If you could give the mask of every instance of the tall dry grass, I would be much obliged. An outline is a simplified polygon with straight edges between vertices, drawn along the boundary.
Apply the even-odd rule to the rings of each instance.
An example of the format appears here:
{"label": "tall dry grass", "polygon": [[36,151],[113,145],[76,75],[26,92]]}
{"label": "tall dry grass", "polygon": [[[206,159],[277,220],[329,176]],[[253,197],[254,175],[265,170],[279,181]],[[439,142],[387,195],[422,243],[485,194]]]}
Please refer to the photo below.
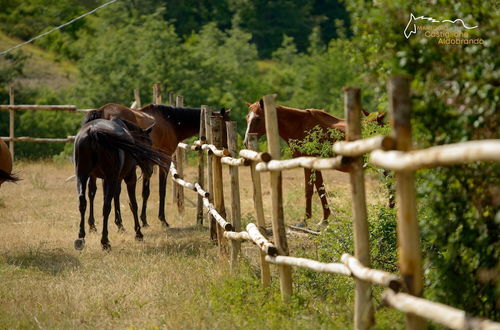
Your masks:
{"label": "tall dry grass", "polygon": [[[206,229],[195,229],[195,207],[190,201],[196,201],[196,194],[186,191],[186,212],[180,217],[171,204],[171,194],[168,195],[167,216],[172,228],[164,230],[156,219],[158,200],[156,177],[152,183],[152,192],[148,211],[150,227],[143,230],[145,237],[143,243],[134,240],[133,223],[126,194],[121,194],[122,214],[127,232],[119,234],[111,220],[110,227],[111,252],[101,251],[99,234],[88,234],[85,249],[80,253],[73,248],[79,220],[75,181],[64,182],[74,171],[69,163],[47,162],[17,162],[16,169],[23,180],[17,184],[4,184],[0,190],[0,328],[154,328],[193,328],[276,327],[262,315],[249,316],[257,319],[256,323],[235,324],[233,316],[239,319],[238,313],[245,313],[247,301],[243,297],[236,308],[228,306],[228,311],[236,310],[231,317],[220,310],[227,293],[234,297],[232,290],[239,276],[230,275],[227,261],[218,257],[218,251],[210,241]],[[285,209],[288,222],[299,220],[303,213],[303,177],[300,170],[285,172],[284,185],[287,193]],[[329,327],[327,320],[337,317],[318,301],[319,318],[307,319],[307,308],[290,316],[287,308],[277,310],[279,323],[287,327]],[[327,186],[331,192],[330,202],[345,210],[350,205],[347,175],[337,172],[327,172],[326,177]],[[242,214],[246,221],[251,221],[253,212],[252,190],[248,169],[241,169]],[[258,283],[250,258],[240,266],[244,283]],[[102,191],[100,185],[96,199],[96,216],[99,233],[101,224]],[[263,175],[266,215],[270,216],[270,202],[267,175]],[[292,242],[292,248],[314,249],[314,245],[308,239]],[[185,176],[188,180],[195,180],[195,167],[188,167]],[[258,293],[255,297],[280,297],[275,288],[275,293]],[[320,215],[319,200],[315,197],[315,214]],[[226,205],[230,205],[229,188],[226,184]],[[378,189],[374,184],[369,184],[368,192]],[[369,202],[375,203],[380,194],[370,194],[376,197]],[[337,325],[351,318],[343,316]],[[245,251],[255,251],[249,245],[244,247]],[[170,181],[167,188],[171,190]]]}

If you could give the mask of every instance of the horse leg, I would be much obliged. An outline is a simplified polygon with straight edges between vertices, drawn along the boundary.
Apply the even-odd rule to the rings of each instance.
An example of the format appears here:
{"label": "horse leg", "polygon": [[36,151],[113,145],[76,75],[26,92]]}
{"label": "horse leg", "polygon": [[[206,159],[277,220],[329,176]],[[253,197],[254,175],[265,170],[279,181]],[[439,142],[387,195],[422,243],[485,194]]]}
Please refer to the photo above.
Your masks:
{"label": "horse leg", "polygon": [[306,221],[312,217],[312,203],[313,187],[314,189],[313,184],[311,181],[311,176],[312,170],[310,169],[304,169],[305,181],[305,191],[306,205],[305,218],[303,222],[298,224],[300,226],[304,226],[306,225]]}
{"label": "horse leg", "polygon": [[85,218],[86,204],[87,204],[85,196],[85,191],[87,183],[88,177],[89,176],[77,175],[77,190],[79,197],[79,209],[81,218],[80,223],[78,238],[74,243],[75,250],[83,250],[85,243]]}
{"label": "horse leg", "polygon": [[109,250],[111,247],[108,237],[108,220],[111,209],[111,202],[114,196],[115,191],[117,186],[119,182],[117,179],[114,178],[110,179],[104,179],[104,193],[103,216],[103,226],[101,242],[103,250]]}
{"label": "horse leg", "polygon": [[88,189],[89,189],[88,193],[89,201],[89,219],[88,217],[89,231],[92,232],[96,232],[97,230],[95,226],[94,209],[94,200],[96,193],[97,188],[96,183],[96,178],[94,177],[90,177],[89,180]]}
{"label": "horse leg", "polygon": [[326,225],[327,223],[326,219],[327,220],[331,213],[326,196],[326,190],[324,185],[321,171],[315,171],[316,179],[315,177],[314,183],[316,187],[318,194],[320,198],[323,210],[323,220],[317,224],[321,225]]}
{"label": "horse leg", "polygon": [[148,227],[146,211],[147,211],[147,201],[150,195],[150,177],[143,176],[142,198],[143,200],[141,215],[140,217],[143,225],[143,227]]}
{"label": "horse leg", "polygon": [[117,186],[114,194],[114,198],[115,218],[115,223],[118,228],[118,231],[124,231],[124,227],[122,223],[122,220],[120,206],[120,201],[121,185],[121,181]]}
{"label": "horse leg", "polygon": [[134,168],[130,175],[125,178],[125,181],[127,186],[127,190],[129,198],[129,205],[133,215],[134,219],[134,227],[136,234],[136,240],[143,240],[143,234],[142,234],[138,216],[138,207],[135,194],[137,178],[136,173]]}
{"label": "horse leg", "polygon": [[165,227],[169,227],[169,225],[167,221],[166,222],[165,211],[166,189],[166,185],[168,173],[169,172],[170,164],[165,168],[161,168],[160,166],[159,175],[159,212],[158,217],[159,219]]}

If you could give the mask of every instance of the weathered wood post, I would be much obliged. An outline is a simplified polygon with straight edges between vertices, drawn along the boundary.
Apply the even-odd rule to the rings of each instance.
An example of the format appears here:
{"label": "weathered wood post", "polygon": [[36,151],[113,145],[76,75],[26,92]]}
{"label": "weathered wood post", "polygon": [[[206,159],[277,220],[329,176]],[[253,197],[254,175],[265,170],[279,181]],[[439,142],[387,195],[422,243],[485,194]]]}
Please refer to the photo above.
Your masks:
{"label": "weathered wood post", "polygon": [[134,94],[135,108],[138,109],[142,107],[141,104],[141,100],[139,90],[140,89],[136,88],[134,90]]}
{"label": "weathered wood post", "polygon": [[[176,169],[181,178],[183,178],[183,171],[185,152],[183,148],[176,148]],[[177,199],[176,197],[177,203],[178,212],[181,216],[184,212],[184,187],[177,184]],[[184,107],[184,98],[178,95],[176,98],[176,107]]]}
{"label": "weathered wood post", "polygon": [[[236,232],[241,232],[241,210],[240,203],[239,180],[239,170],[237,166],[229,166],[229,172],[231,180],[231,210],[233,230]],[[237,138],[236,121],[227,121],[226,124],[228,148],[230,152],[230,156],[235,158],[238,156],[237,145]],[[237,270],[238,266],[238,255],[241,250],[241,241],[231,240],[231,269],[233,272]]]}
{"label": "weathered wood post", "polygon": [[[401,277],[409,293],[419,298],[422,294],[422,263],[420,239],[420,233],[417,219],[416,206],[416,196],[413,171],[398,171],[395,173],[396,179],[397,225],[399,265]],[[408,77],[402,76],[395,76],[390,78],[388,86],[389,96],[389,108],[392,119],[393,130],[396,143],[396,149],[402,151],[406,151],[410,150],[412,145],[411,132],[411,112],[410,91],[409,87],[410,81]],[[426,326],[424,320],[412,314],[406,314],[406,319],[407,329],[424,329]]]}
{"label": "weathered wood post", "polygon": [[[212,156],[210,151],[207,151],[207,186],[209,194],[209,201],[213,204],[213,181]],[[205,123],[206,127],[205,129],[207,141],[208,145],[213,143],[212,135],[212,131],[210,119],[212,115],[212,109],[208,106],[205,111]],[[210,238],[215,239],[213,235],[216,229],[214,227],[215,221],[210,213],[206,212],[206,220],[208,224],[209,228]]]}
{"label": "weathered wood post", "polygon": [[[205,158],[203,150],[198,150],[198,177],[197,181],[206,191],[205,182]],[[206,140],[205,119],[205,114],[207,106],[205,105],[201,105],[200,118],[199,140],[202,141]],[[197,205],[197,226],[202,227],[203,225],[203,197],[198,194]]]}
{"label": "weathered wood post", "polygon": [[175,97],[175,93],[171,91],[170,93],[169,91],[169,105],[174,106],[176,103]]}
{"label": "weathered wood post", "polygon": [[[252,161],[250,167],[251,171],[251,175],[253,186],[253,191],[254,207],[256,212],[256,216],[257,224],[260,228],[265,228],[265,220],[263,206],[262,193],[260,173],[256,171],[255,167],[258,161]],[[261,271],[261,280],[264,287],[269,287],[271,283],[271,278],[269,262],[268,264],[265,260],[266,254],[259,248]],[[256,133],[250,133],[249,135],[248,148],[251,150],[258,151],[258,137]]]}
{"label": "weathered wood post", "polygon": [[[14,160],[14,147],[15,127],[15,110],[11,109],[10,111],[9,109],[9,135],[10,139],[9,143],[9,147],[12,159],[13,162]],[[12,86],[10,86],[9,89],[9,103],[10,105],[14,105],[14,91]]]}
{"label": "weathered wood post", "polygon": [[[286,236],[286,229],[284,219],[282,188],[282,173],[279,171],[270,171],[273,216],[272,221],[273,233],[274,241],[280,255],[288,255],[288,248]],[[272,158],[276,160],[280,160],[280,147],[278,126],[277,115],[275,105],[276,94],[263,96],[265,114],[266,134],[268,142],[268,151]],[[282,299],[286,302],[289,302],[292,292],[292,287],[291,266],[279,265],[280,283]]]}
{"label": "weathered wood post", "polygon": [[[178,198],[177,191],[178,186],[177,184],[173,182],[172,185],[172,206],[177,205],[177,196]],[[176,100],[175,93],[171,91],[168,95],[169,97],[169,103],[167,103],[171,106],[175,106],[176,104]],[[172,156],[172,162],[176,167],[177,161],[176,152],[174,152]]]}
{"label": "weathered wood post", "polygon": [[[362,156],[351,159],[349,174],[351,186],[353,217],[354,242],[355,256],[365,267],[370,267],[369,231],[368,229],[367,214]],[[355,329],[369,329],[374,323],[374,315],[371,301],[372,296],[370,283],[362,280],[356,279],[355,309],[354,322]],[[360,116],[361,112],[360,89],[353,87],[346,87],[344,90],[344,99],[345,115],[347,119],[347,132],[346,137],[347,141],[353,141],[361,138],[361,129]]]}
{"label": "weathered wood post", "polygon": [[[213,197],[214,205],[218,213],[224,218],[226,218],[224,202],[222,168],[221,158],[212,154],[213,187]],[[212,135],[212,139],[214,146],[218,149],[222,149],[222,118],[217,115],[210,118],[211,123]],[[214,223],[212,229],[216,229],[217,240],[219,247],[219,251],[221,255],[224,253],[223,246],[222,247],[223,239],[223,230],[219,224],[215,222]]]}

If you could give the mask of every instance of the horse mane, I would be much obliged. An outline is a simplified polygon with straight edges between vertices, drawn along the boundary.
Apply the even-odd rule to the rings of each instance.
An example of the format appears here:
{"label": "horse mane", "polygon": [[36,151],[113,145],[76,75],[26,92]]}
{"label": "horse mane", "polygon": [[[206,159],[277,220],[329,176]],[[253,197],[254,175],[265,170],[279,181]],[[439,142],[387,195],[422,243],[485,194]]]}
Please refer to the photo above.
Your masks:
{"label": "horse mane", "polygon": [[97,110],[92,110],[87,113],[82,122],[82,126],[94,120],[103,118],[103,109],[95,109]]}
{"label": "horse mane", "polygon": [[[199,125],[200,117],[200,108],[196,108],[178,107],[171,106],[158,104],[152,104],[147,107],[156,112],[162,115],[163,118],[173,123],[181,126],[188,125]],[[146,107],[141,110],[146,110]]]}

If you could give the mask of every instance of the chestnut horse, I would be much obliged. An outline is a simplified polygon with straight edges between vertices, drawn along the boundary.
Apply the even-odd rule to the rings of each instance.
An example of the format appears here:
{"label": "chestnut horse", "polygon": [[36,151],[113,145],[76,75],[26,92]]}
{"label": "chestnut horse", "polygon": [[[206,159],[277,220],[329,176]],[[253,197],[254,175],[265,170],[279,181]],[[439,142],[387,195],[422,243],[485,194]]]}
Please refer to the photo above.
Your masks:
{"label": "chestnut horse", "polygon": [[[168,156],[172,156],[176,149],[179,142],[193,136],[199,132],[201,108],[191,108],[177,107],[155,104],[148,105],[140,109],[136,110],[117,104],[107,104],[98,109],[91,112],[94,118],[110,119],[115,118],[125,119],[134,123],[143,128],[148,127],[151,123],[155,123],[151,136],[153,148],[163,153]],[[171,162],[167,162],[165,166],[160,166],[159,177],[159,210],[158,217],[162,224],[169,227],[165,214],[166,183]],[[140,218],[144,226],[148,226],[146,213],[147,207],[147,203],[150,193],[150,177],[144,174],[143,183],[143,189],[142,193],[143,201]],[[115,198],[115,223],[121,228],[121,217],[119,211],[119,203]],[[89,183],[89,198],[92,204],[96,189],[95,181]],[[225,111],[223,108],[220,113],[224,121],[227,121],[230,110]],[[91,214],[88,222],[93,221],[93,215]]]}
{"label": "chestnut horse", "polygon": [[[278,121],[279,136],[289,145],[291,140],[301,140],[305,138],[309,131],[318,126],[325,131],[332,128],[345,133],[346,127],[346,120],[335,117],[321,110],[315,109],[307,109],[303,110],[280,105],[276,105],[276,109]],[[312,215],[312,197],[315,186],[321,202],[323,210],[323,220],[318,224],[322,225],[326,224],[331,212],[328,205],[322,174],[319,170],[304,169],[305,179],[305,193],[306,201],[305,220],[310,219]],[[247,125],[245,136],[244,144],[247,145],[248,137],[248,133],[257,133],[259,137],[266,134],[263,100],[252,104],[248,102],[249,111],[246,117]],[[383,124],[384,113],[374,115],[372,120]],[[304,154],[298,151],[293,151],[293,157],[308,156],[316,156],[318,155]],[[314,170],[314,182],[311,181],[311,176]],[[364,115],[369,115],[371,114],[363,110]],[[301,225],[306,225],[304,221]]]}
{"label": "chestnut horse", "polygon": [[12,174],[12,159],[11,154],[6,143],[0,138],[0,186],[5,182],[15,182],[19,181],[19,178]]}
{"label": "chestnut horse", "polygon": [[[135,194],[136,180],[136,165],[140,166],[143,172],[150,177],[154,163],[163,166],[165,161],[171,159],[163,154],[152,149],[149,135],[152,127],[145,130],[128,121],[115,118],[111,120],[96,119],[87,121],[76,135],[74,147],[74,160],[77,182],[77,191],[79,196],[80,226],[78,238],[75,242],[75,249],[79,250],[83,249],[85,242],[85,217],[86,205],[85,190],[88,178],[102,178],[104,190],[103,219],[103,226],[101,242],[103,249],[110,249],[107,224],[113,198],[119,198],[116,192],[123,179],[126,183],[130,202],[130,207],[133,214],[136,239],[142,240],[143,236],[141,230],[137,213],[138,209]],[[90,228],[96,230],[93,222]]]}

